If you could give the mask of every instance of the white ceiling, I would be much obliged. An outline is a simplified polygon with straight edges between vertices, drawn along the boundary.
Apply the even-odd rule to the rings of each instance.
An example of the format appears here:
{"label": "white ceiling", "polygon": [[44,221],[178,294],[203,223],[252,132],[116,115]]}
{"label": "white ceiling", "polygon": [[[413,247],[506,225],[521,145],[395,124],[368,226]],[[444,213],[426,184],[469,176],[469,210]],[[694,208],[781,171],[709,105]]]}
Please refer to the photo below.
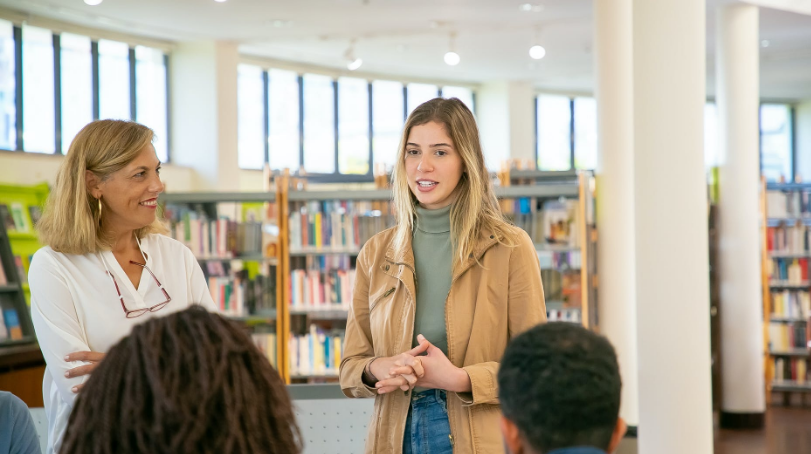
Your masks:
{"label": "white ceiling", "polygon": [[[592,89],[592,0],[536,0],[529,3],[544,6],[541,12],[525,12],[518,7],[528,0],[229,0],[223,4],[210,0],[107,0],[95,7],[85,5],[82,0],[0,0],[0,6],[36,15],[84,25],[175,41],[214,39],[239,42],[242,53],[329,67],[344,68],[343,55],[352,39],[357,40],[355,53],[365,61],[361,71],[410,77],[478,83],[493,80],[527,80],[546,90],[590,93]],[[763,8],[760,17],[761,39],[769,39],[770,45],[761,51],[761,95],[766,98],[811,99],[811,16]],[[707,20],[708,56],[708,93],[713,93],[714,11],[716,6],[732,0],[708,0]],[[456,32],[456,49],[463,61],[456,67],[446,66],[441,58],[448,49],[450,32]],[[535,41],[536,28],[539,41],[547,50],[546,58],[536,62],[528,56],[528,49]]]}

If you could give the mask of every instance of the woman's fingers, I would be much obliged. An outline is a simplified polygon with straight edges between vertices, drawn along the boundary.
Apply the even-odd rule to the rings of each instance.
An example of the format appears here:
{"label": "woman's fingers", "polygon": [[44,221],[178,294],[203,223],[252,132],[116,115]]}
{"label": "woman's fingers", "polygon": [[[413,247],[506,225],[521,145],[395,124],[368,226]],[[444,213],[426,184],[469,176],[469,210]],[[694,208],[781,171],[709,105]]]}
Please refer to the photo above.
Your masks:
{"label": "woman's fingers", "polygon": [[79,361],[96,362],[101,361],[104,357],[104,353],[95,352],[89,351],[82,351],[78,352],[74,352],[69,354],[65,357],[66,362]]}
{"label": "woman's fingers", "polygon": [[77,393],[83,388],[84,384],[80,384],[75,386],[71,389],[73,393]]}
{"label": "woman's fingers", "polygon": [[65,378],[71,378],[83,376],[89,374],[96,368],[97,364],[93,363],[89,364],[70,369],[65,373]]}

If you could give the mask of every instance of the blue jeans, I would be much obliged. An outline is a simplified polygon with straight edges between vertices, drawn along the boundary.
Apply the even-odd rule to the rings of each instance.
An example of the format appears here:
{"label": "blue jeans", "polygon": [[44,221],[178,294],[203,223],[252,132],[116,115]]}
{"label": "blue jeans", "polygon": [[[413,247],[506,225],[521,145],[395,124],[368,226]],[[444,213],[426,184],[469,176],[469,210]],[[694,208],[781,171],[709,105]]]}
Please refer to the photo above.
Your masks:
{"label": "blue jeans", "polygon": [[403,445],[403,454],[453,454],[453,448],[448,416],[445,390],[430,389],[424,391],[413,393],[406,422]]}

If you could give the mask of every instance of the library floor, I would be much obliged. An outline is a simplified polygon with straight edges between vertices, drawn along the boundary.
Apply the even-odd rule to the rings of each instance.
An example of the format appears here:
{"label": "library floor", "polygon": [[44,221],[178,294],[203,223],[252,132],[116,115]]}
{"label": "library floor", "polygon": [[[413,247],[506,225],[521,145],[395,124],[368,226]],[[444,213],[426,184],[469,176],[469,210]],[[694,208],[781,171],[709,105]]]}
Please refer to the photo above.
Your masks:
{"label": "library floor", "polygon": [[768,409],[766,417],[766,430],[752,431],[715,430],[715,454],[788,454],[811,453],[811,407],[795,408],[773,406]]}

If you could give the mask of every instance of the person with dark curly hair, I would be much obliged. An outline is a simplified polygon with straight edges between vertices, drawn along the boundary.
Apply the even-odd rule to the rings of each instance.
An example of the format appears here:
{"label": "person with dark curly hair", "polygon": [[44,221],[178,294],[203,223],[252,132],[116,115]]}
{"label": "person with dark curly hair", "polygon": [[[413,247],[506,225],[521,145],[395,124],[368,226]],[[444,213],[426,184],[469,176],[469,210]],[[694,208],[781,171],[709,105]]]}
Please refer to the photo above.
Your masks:
{"label": "person with dark curly hair", "polygon": [[93,453],[98,454],[199,454],[210,453],[227,454],[252,453],[297,454],[302,451],[301,434],[295,420],[290,399],[282,379],[241,329],[228,320],[196,306],[186,310],[150,320],[134,327],[131,333],[112,348],[90,377],[70,417],[61,454]]}
{"label": "person with dark curly hair", "polygon": [[567,323],[550,323],[537,326],[516,337],[508,346],[502,359],[498,377],[502,413],[501,427],[507,451],[512,454],[602,454],[614,452],[626,431],[625,422],[619,417],[621,381],[615,350],[607,339],[578,325]]}

